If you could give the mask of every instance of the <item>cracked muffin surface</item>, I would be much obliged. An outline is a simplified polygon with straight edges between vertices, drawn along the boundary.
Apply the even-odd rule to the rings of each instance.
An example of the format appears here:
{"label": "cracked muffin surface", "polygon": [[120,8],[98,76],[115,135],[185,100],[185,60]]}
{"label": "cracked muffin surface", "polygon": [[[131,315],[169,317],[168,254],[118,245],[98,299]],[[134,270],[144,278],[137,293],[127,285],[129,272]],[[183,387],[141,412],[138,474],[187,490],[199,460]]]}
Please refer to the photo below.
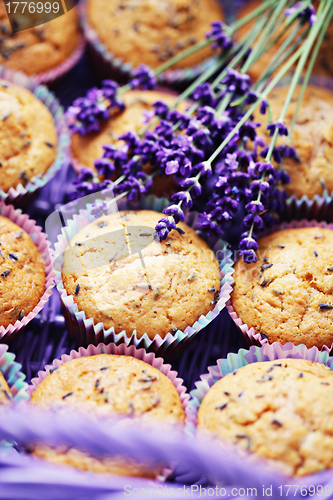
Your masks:
{"label": "cracked muffin surface", "polygon": [[[211,29],[211,22],[224,19],[218,1],[214,0],[87,0],[87,13],[88,21],[95,30],[102,42],[112,54],[120,58],[126,63],[130,63],[135,67],[143,63],[154,69],[167,60],[204,39],[206,34]],[[212,49],[208,46],[177,63],[174,67],[181,68],[196,65],[205,59],[214,56]]]}
{"label": "cracked muffin surface", "polygon": [[251,328],[252,327],[271,343],[277,341],[283,344],[292,341],[295,345],[304,344],[308,347],[316,346],[320,349],[325,345],[329,347],[333,344],[333,230],[314,226],[314,228],[288,229],[274,233],[258,240],[257,263],[245,264],[241,259],[236,263],[234,277],[235,283],[231,298],[232,305],[240,319]]}
{"label": "cracked muffin surface", "polygon": [[[323,195],[325,187],[330,194],[333,190],[333,91],[321,87],[307,86],[296,121],[291,140],[291,146],[295,148],[300,161],[289,158],[285,158],[284,168],[290,177],[290,182],[284,186],[290,196],[294,194],[299,198],[305,195],[311,198],[316,194]],[[273,121],[278,121],[281,112],[287,97],[289,86],[274,89],[269,95],[268,100],[271,107]],[[287,111],[284,123],[289,129],[294,115],[301,90],[301,86],[297,86],[296,90]],[[257,109],[255,113],[255,121],[261,122],[262,126],[257,129],[259,137],[265,135],[265,128],[268,123],[268,113],[264,118]],[[288,143],[288,138],[279,137],[276,144],[280,145]]]}
{"label": "cracked muffin surface", "polygon": [[227,375],[213,385],[204,398],[198,412],[198,430],[213,433],[219,438],[238,445],[269,460],[287,474],[301,476],[333,467],[333,403],[332,399],[333,375],[329,368],[321,364],[299,359],[278,359],[274,361],[251,363]]}
{"label": "cracked muffin surface", "polygon": [[205,315],[215,307],[220,287],[219,265],[214,253],[195,231],[182,222],[178,226],[180,232],[173,230],[165,241],[159,242],[154,240],[155,226],[164,215],[147,209],[135,212],[121,212],[102,217],[83,228],[71,241],[64,255],[64,264],[62,273],[63,283],[68,294],[72,295],[80,311],[84,311],[87,318],[93,318],[96,324],[102,321],[106,328],[114,327],[116,334],[125,330],[131,334],[135,328],[139,337],[146,333],[152,340],[158,333],[163,339],[168,332],[176,332],[194,324],[201,315]]}

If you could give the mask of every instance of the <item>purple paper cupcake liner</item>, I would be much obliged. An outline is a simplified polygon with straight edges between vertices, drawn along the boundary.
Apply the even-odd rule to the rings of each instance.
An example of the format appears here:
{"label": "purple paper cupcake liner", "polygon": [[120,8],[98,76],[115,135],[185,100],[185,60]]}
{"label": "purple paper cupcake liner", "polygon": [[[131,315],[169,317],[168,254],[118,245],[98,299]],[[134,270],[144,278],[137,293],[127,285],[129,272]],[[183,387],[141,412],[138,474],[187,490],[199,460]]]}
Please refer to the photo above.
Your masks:
{"label": "purple paper cupcake liner", "polygon": [[75,50],[61,63],[55,67],[45,72],[30,76],[35,81],[37,85],[44,84],[52,84],[56,82],[76,65],[83,55],[86,47],[86,42],[84,36],[80,35],[79,41],[77,46]]}
{"label": "purple paper cupcake liner", "polygon": [[[227,358],[217,360],[216,365],[208,367],[207,372],[200,376],[200,380],[195,383],[196,388],[190,392],[191,398],[188,407],[186,426],[186,433],[193,436],[196,434],[198,410],[204,398],[212,386],[226,375],[247,365],[258,362],[265,362],[288,358],[295,359],[302,359],[322,364],[333,370],[333,358],[329,356],[328,352],[322,351],[321,353],[315,346],[309,349],[304,345],[300,345],[296,346],[290,342],[284,345],[274,341],[273,344],[261,346],[251,346],[249,350],[241,349],[236,353],[229,353]],[[299,481],[302,484],[321,484],[321,480],[324,480],[323,474],[325,470],[317,473],[312,474],[298,478],[285,477],[289,485],[291,479],[296,485]],[[274,468],[263,459],[249,454],[250,459],[255,458],[261,462],[263,466],[266,466],[274,472]]]}
{"label": "purple paper cupcake liner", "polygon": [[37,247],[40,254],[44,260],[45,271],[46,277],[45,290],[40,300],[33,310],[21,320],[17,320],[14,324],[9,325],[5,328],[4,326],[0,326],[0,336],[1,342],[6,342],[14,340],[19,332],[21,330],[40,312],[48,301],[52,293],[52,289],[54,286],[54,273],[52,267],[52,254],[50,248],[50,243],[47,239],[46,234],[42,232],[42,228],[36,225],[36,221],[30,219],[28,215],[22,213],[21,209],[15,209],[12,205],[8,205],[3,202],[0,202],[0,215],[7,218],[16,224],[28,234]]}
{"label": "purple paper cupcake liner", "polygon": [[[259,346],[268,344],[268,339],[261,336],[260,333],[256,333],[255,329],[252,327],[250,327],[241,320],[235,311],[232,305],[231,300],[229,300],[226,305],[229,314],[243,336],[245,341],[247,345],[251,345],[251,344]],[[324,228],[333,230],[333,225],[325,222],[319,222],[315,220],[308,221],[304,219],[299,221],[286,222],[265,231],[259,236],[262,237],[282,230],[289,229],[313,227]],[[329,346],[324,345],[321,350],[322,351],[331,352],[333,345]]]}
{"label": "purple paper cupcake liner", "polygon": [[15,188],[11,187],[6,193],[0,188],[0,199],[10,203],[21,204],[27,203],[36,192],[48,183],[61,168],[69,163],[68,152],[70,144],[70,139],[64,115],[63,109],[56,97],[45,86],[37,84],[34,79],[27,76],[22,73],[13,71],[1,65],[0,70],[0,78],[25,88],[33,93],[49,110],[53,118],[57,132],[58,138],[57,152],[55,160],[45,173],[45,174],[30,181],[24,187],[21,183]]}
{"label": "purple paper cupcake liner", "polygon": [[[79,7],[79,12],[81,24],[85,37],[88,43],[88,48],[94,64],[98,71],[102,73],[104,78],[114,78],[123,81],[127,81],[131,75],[133,68],[132,63],[126,63],[123,59],[112,54],[102,42],[97,33],[89,23],[87,19],[86,4],[86,0],[81,0]],[[209,68],[213,61],[216,61],[216,57],[212,56],[194,67],[170,69],[158,76],[158,81],[163,84],[174,86],[193,81]]]}
{"label": "purple paper cupcake liner", "polygon": [[[135,330],[127,335],[125,330],[116,335],[113,327],[106,330],[102,322],[95,325],[93,318],[86,318],[84,311],[79,311],[78,307],[74,300],[72,295],[68,295],[63,285],[61,271],[55,268],[55,279],[63,307],[64,314],[68,330],[75,342],[79,345],[97,344],[100,342],[131,345],[154,352],[161,356],[171,358],[178,356],[191,340],[220,314],[229,298],[232,290],[231,283],[233,282],[231,253],[227,248],[226,243],[220,241],[211,246],[220,263],[221,287],[219,299],[214,309],[206,315],[199,318],[194,324],[189,326],[183,331],[179,330],[174,334],[168,333],[163,339],[157,334],[152,341],[146,333],[139,339]],[[77,232],[95,219],[90,212],[91,206],[87,205],[87,209],[83,211],[68,222],[66,228],[58,237],[58,241],[55,246],[55,257],[63,254],[69,241]],[[165,198],[159,199],[152,195],[139,202],[139,206],[135,206],[135,209],[144,209],[162,212],[168,202]],[[189,227],[196,228],[197,214],[189,212],[184,221]],[[118,210],[134,209],[126,200],[121,200],[118,204]]]}

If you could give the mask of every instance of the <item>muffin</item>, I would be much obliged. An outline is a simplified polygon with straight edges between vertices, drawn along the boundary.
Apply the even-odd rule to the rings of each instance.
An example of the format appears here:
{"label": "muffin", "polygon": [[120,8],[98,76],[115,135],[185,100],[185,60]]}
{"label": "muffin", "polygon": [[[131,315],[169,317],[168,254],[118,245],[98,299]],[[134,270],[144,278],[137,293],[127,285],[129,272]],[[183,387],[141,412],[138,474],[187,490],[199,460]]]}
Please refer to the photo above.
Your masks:
{"label": "muffin", "polygon": [[44,293],[45,289],[46,278],[44,264],[37,247],[28,234],[17,225],[5,217],[0,216],[0,272],[1,290],[0,313],[0,326],[7,327],[14,324],[17,320],[21,320],[31,312],[39,302]]}
{"label": "muffin", "polygon": [[[101,41],[114,56],[135,67],[143,63],[154,69],[178,53],[204,39],[206,34],[210,29],[211,22],[223,19],[219,1],[213,0],[87,0],[87,21],[96,32]],[[175,68],[187,68],[198,64],[212,55],[211,47],[209,46],[176,63]]]}
{"label": "muffin", "polygon": [[38,176],[42,176],[53,163],[56,157],[57,149],[57,134],[51,113],[44,104],[35,97],[31,92],[24,88],[0,79],[0,116],[2,117],[0,129],[0,188],[6,193],[11,187],[16,188],[20,183],[24,186]]}
{"label": "muffin", "polygon": [[84,311],[86,318],[93,318],[95,324],[103,323],[106,330],[113,327],[116,334],[125,330],[130,336],[135,329],[139,339],[146,333],[151,340],[158,334],[162,339],[170,332],[176,332],[192,325],[203,315],[214,309],[220,288],[219,265],[212,250],[194,231],[184,223],[180,223],[177,230],[171,231],[167,239],[161,242],[154,241],[155,226],[164,215],[153,211],[142,210],[135,212],[120,212],[102,217],[87,225],[74,236],[64,254],[62,276],[63,285],[68,295],[72,296],[80,311]]}
{"label": "muffin", "polygon": [[[74,51],[77,47],[79,42],[79,31],[78,18],[76,9],[72,9],[64,15],[36,27],[13,33],[8,18],[4,2],[0,3],[0,26],[1,30],[0,51],[0,64],[17,71],[21,71],[29,75],[38,75],[56,67],[65,61]],[[21,19],[18,17],[15,23],[22,24],[22,30],[27,19],[25,14]]]}
{"label": "muffin", "polygon": [[[286,184],[285,188],[289,195],[296,195],[299,199],[304,195],[311,199],[315,194],[323,195],[325,188],[330,194],[333,190],[333,91],[318,87],[308,86],[301,105],[291,139],[291,144],[296,150],[297,155],[300,161],[288,158],[284,161],[284,167],[290,177],[290,183]],[[278,121],[281,111],[286,99],[289,90],[288,86],[274,89],[269,96],[269,102],[271,106],[273,121]],[[284,123],[289,128],[295,112],[299,95],[302,87],[298,85],[288,109]],[[268,117],[260,114],[258,109],[255,114],[255,119],[264,124],[258,129],[258,134],[267,137],[265,128],[268,123]],[[278,146],[284,143],[289,139],[279,137],[277,142]]]}
{"label": "muffin", "polygon": [[225,376],[213,385],[204,398],[198,412],[198,432],[212,433],[218,438],[234,444],[267,459],[287,475],[302,476],[333,467],[333,451],[332,420],[330,416],[333,412],[333,404],[331,396],[333,383],[333,375],[330,369],[324,365],[301,359],[278,359],[272,361],[251,363]]}
{"label": "muffin", "polygon": [[283,344],[292,341],[295,345],[304,344],[308,347],[316,346],[320,349],[324,346],[330,347],[333,343],[333,231],[327,228],[311,227],[312,228],[288,229],[276,232],[259,240],[259,248],[257,252],[257,263],[246,264],[240,259],[235,265],[234,279],[235,279],[234,289],[231,295],[231,303],[237,315],[249,328],[253,327],[255,332],[270,343],[277,341]]}
{"label": "muffin", "polygon": [[[318,75],[329,77],[333,76],[333,61],[331,56],[333,48],[333,22],[332,20],[326,33],[316,60],[312,73]],[[295,23],[293,23],[289,29],[272,48],[265,52],[256,63],[252,64],[248,73],[253,80],[257,80],[263,73],[271,62],[280,47],[295,27]],[[239,9],[237,17],[240,19],[248,15],[262,4],[261,0],[249,0],[244,3],[243,7]],[[250,33],[254,26],[256,19],[246,24],[239,29],[236,34],[239,39]],[[275,33],[274,38],[282,32],[282,26]],[[318,8],[318,3],[314,1],[314,6]],[[304,26],[300,32],[304,31],[306,26]]]}
{"label": "muffin", "polygon": [[[68,361],[52,371],[37,387],[31,396],[31,404],[35,405],[44,409],[70,409],[80,412],[86,412],[105,417],[115,415],[139,419],[147,425],[153,421],[171,424],[184,424],[185,414],[180,397],[175,387],[169,378],[156,368],[138,359],[128,356],[104,354],[85,356]],[[50,447],[38,445],[33,452],[40,457],[55,462],[97,472],[131,475],[135,476],[156,477],[158,471],[155,467],[150,470],[136,462],[119,457],[115,457],[99,460],[73,448],[69,449],[60,448],[56,451]]]}

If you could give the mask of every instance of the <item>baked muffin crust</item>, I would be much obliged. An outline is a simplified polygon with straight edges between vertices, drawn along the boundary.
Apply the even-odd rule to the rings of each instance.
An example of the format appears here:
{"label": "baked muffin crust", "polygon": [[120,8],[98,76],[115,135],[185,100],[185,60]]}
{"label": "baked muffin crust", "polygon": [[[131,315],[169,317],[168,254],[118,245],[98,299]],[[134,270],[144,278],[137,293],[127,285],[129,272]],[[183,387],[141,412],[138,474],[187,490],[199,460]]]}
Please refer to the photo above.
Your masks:
{"label": "baked muffin crust", "polygon": [[276,232],[258,241],[257,263],[245,264],[241,259],[236,263],[234,275],[235,283],[231,298],[231,302],[237,314],[244,323],[253,328],[271,343],[277,341],[283,343],[292,342],[296,345],[304,344],[309,348],[316,345],[320,350],[324,345],[331,347],[333,340],[333,230],[314,227],[312,228],[290,229]]}
{"label": "baked muffin crust", "polygon": [[213,252],[205,242],[187,225],[180,223],[179,227],[183,234],[173,230],[165,241],[160,243],[153,240],[154,228],[163,215],[154,211],[143,210],[136,212],[121,212],[102,217],[82,229],[72,240],[64,255],[64,265],[62,275],[64,286],[68,294],[72,295],[80,310],[84,311],[87,318],[93,318],[95,323],[103,322],[106,328],[114,327],[116,334],[125,330],[131,334],[135,328],[139,338],[145,333],[152,339],[158,334],[163,338],[177,328],[183,330],[215,307],[215,298],[220,288],[219,266]]}
{"label": "baked muffin crust", "polygon": [[[0,26],[1,30],[0,49],[0,63],[14,70],[21,71],[29,75],[36,75],[52,69],[67,59],[76,48],[79,41],[79,29],[77,12],[75,8],[71,10],[67,13],[55,19],[37,27],[18,32],[13,34],[10,25],[6,11],[4,2],[0,3]],[[24,26],[24,15],[22,21]]]}
{"label": "baked muffin crust", "polygon": [[[286,184],[285,188],[289,195],[295,195],[299,198],[305,195],[311,198],[316,194],[322,195],[326,187],[330,194],[333,190],[333,91],[319,87],[308,86],[301,105],[291,139],[291,144],[296,150],[300,162],[289,158],[285,160],[284,167],[290,177],[290,183]],[[269,96],[273,122],[278,120],[290,87],[281,87],[275,89]],[[302,88],[298,85],[286,115],[285,124],[288,129],[295,113],[299,94]],[[266,136],[265,128],[267,124],[268,114],[264,117],[257,109],[254,118],[263,124],[257,129],[259,135]],[[285,144],[289,139],[278,137],[277,145]]]}
{"label": "baked muffin crust", "polygon": [[17,225],[1,215],[0,217],[0,317],[0,325],[6,328],[9,325],[14,323],[30,313],[39,302],[45,290],[45,285],[46,281],[44,263],[37,247],[28,234]]}
{"label": "baked muffin crust", "polygon": [[0,188],[7,192],[11,187],[16,188],[19,183],[24,186],[38,175],[43,175],[55,160],[57,149],[57,133],[51,114],[44,104],[40,101],[28,90],[4,80],[0,80]]}
{"label": "baked muffin crust", "polygon": [[219,438],[228,441],[266,458],[289,475],[301,476],[333,467],[333,429],[332,422],[333,404],[332,399],[333,375],[330,369],[320,364],[300,359],[279,359],[272,361],[249,364],[224,377],[213,385],[202,401],[198,414],[198,430],[213,433]]}
{"label": "baked muffin crust", "polygon": [[[221,9],[218,2],[214,0],[87,0],[87,14],[89,23],[96,31],[102,42],[115,56],[123,59],[125,63],[130,63],[135,67],[142,63],[155,68],[165,61],[183,50],[200,41],[205,39],[205,35],[210,29],[211,22],[222,19]],[[182,60],[174,66],[180,68],[194,66],[213,55],[212,47],[207,47]]]}

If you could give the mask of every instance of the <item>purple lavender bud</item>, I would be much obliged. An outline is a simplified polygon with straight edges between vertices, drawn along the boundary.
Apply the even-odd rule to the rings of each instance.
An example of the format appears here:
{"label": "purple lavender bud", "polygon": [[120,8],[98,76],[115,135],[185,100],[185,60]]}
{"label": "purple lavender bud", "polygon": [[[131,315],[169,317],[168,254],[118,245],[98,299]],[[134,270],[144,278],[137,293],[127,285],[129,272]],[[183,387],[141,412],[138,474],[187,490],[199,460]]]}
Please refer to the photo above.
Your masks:
{"label": "purple lavender bud", "polygon": [[162,101],[158,101],[153,104],[154,112],[155,110],[155,115],[160,117],[164,119],[166,118],[168,111],[169,113],[169,108],[167,104]]}
{"label": "purple lavender bud", "polygon": [[94,161],[94,165],[99,175],[100,175],[107,179],[111,179],[113,176],[115,172],[115,165],[107,158],[101,158]]}
{"label": "purple lavender bud", "polygon": [[193,177],[184,180],[180,182],[180,185],[182,188],[189,189],[191,193],[192,193],[196,196],[198,196],[201,194],[202,190],[202,188],[197,178],[193,178]]}
{"label": "purple lavender bud", "polygon": [[179,202],[181,201],[183,206],[191,208],[193,204],[191,196],[189,192],[185,191],[181,191],[176,193],[172,196],[172,200]]}
{"label": "purple lavender bud", "polygon": [[108,215],[109,211],[108,205],[106,201],[104,201],[97,203],[93,203],[92,206],[91,212],[94,217],[97,218],[101,217],[104,215]]}
{"label": "purple lavender bud", "polygon": [[256,251],[258,248],[258,244],[254,236],[250,237],[248,233],[243,233],[242,236],[239,247],[242,250],[249,250],[251,249]]}
{"label": "purple lavender bud", "polygon": [[265,100],[262,100],[260,107],[260,113],[264,115],[266,112],[268,105],[268,104],[267,100],[263,99]]}
{"label": "purple lavender bud", "polygon": [[163,210],[163,212],[164,214],[173,216],[177,224],[179,221],[183,221],[185,218],[185,216],[183,210],[177,205],[171,205]]}
{"label": "purple lavender bud", "polygon": [[257,258],[254,250],[241,250],[241,252],[240,253],[243,258],[244,262],[248,264],[255,263],[257,262]]}
{"label": "purple lavender bud", "polygon": [[166,166],[165,173],[168,175],[172,175],[179,171],[179,162],[175,160],[174,160],[166,162]]}
{"label": "purple lavender bud", "polygon": [[245,208],[247,211],[248,212],[254,214],[259,214],[264,211],[264,206],[261,202],[257,200],[253,200],[246,205]]}
{"label": "purple lavender bud", "polygon": [[150,90],[154,89],[157,85],[157,80],[155,76],[154,71],[146,65],[141,64],[132,71],[132,79],[129,83],[133,89],[139,87],[144,90]]}
{"label": "purple lavender bud", "polygon": [[213,49],[217,48],[221,48],[225,50],[229,50],[232,46],[232,40],[227,33],[227,26],[223,22],[219,21],[215,21],[211,23],[212,28],[211,31],[206,34],[206,38],[213,38],[214,43],[212,46]]}

